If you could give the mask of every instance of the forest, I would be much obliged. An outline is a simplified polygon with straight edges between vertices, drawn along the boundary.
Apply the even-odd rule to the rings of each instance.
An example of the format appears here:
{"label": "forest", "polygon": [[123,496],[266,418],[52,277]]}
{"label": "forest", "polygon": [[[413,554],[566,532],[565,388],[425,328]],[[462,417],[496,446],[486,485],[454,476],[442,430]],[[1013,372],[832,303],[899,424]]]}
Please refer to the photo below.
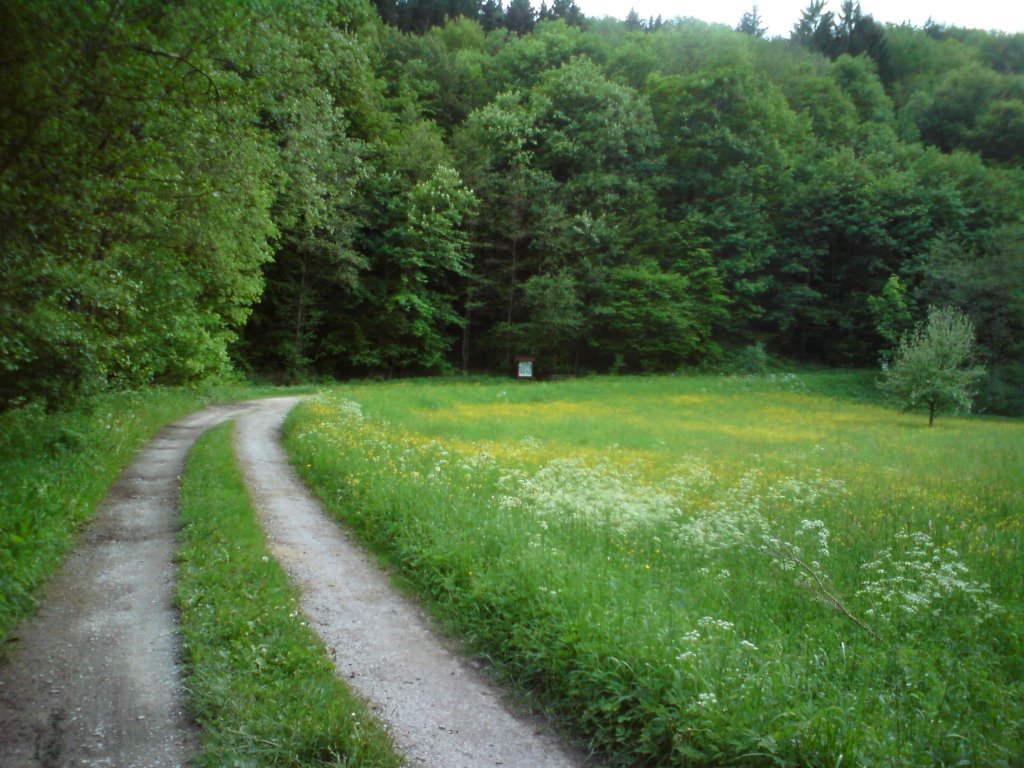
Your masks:
{"label": "forest", "polygon": [[532,8],[527,0],[293,0],[106,0],[8,0],[0,11],[0,411],[38,401],[56,409],[103,391],[201,380],[233,372],[282,379],[505,372],[516,355],[535,356],[541,374],[666,372],[720,366],[751,348],[802,364],[874,368],[932,306],[959,306],[973,322],[988,372],[977,405],[990,413],[1024,413],[1024,35],[946,27],[881,25],[853,0],[832,11],[820,0],[795,10],[791,34],[767,40],[755,8],[731,28],[688,19],[587,19],[572,0]]}

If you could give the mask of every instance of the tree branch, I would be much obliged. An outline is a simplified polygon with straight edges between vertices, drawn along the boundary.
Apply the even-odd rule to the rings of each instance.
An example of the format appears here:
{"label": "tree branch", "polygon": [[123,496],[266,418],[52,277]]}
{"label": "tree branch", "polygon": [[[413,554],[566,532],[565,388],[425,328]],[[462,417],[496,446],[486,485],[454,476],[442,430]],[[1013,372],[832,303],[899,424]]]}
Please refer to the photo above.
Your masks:
{"label": "tree branch", "polygon": [[152,56],[167,58],[183,64],[193,72],[198,74],[207,80],[215,95],[217,101],[221,102],[221,96],[215,81],[211,75],[191,62],[187,56],[170,51],[154,48],[138,43],[129,43],[119,46],[110,46],[117,47],[126,48]]}
{"label": "tree branch", "polygon": [[860,619],[847,609],[842,600],[827,587],[819,574],[808,564],[800,558],[791,554],[786,554],[782,558],[795,564],[815,581],[820,593],[826,597],[835,610],[850,620],[876,640],[880,640],[879,635]]}

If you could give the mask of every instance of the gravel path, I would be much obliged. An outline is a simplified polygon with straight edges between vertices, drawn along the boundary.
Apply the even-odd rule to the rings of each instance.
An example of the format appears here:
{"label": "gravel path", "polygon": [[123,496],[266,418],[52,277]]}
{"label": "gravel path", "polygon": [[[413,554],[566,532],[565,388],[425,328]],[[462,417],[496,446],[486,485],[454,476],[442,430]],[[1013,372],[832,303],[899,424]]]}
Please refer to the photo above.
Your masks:
{"label": "gravel path", "polygon": [[186,765],[198,746],[198,734],[186,708],[179,664],[181,650],[173,601],[175,536],[178,526],[178,480],[191,445],[206,430],[234,416],[238,422],[236,448],[273,551],[301,591],[304,611],[333,654],[339,672],[385,721],[410,765],[434,768],[482,768],[489,766],[533,768],[575,768],[589,763],[583,756],[570,751],[538,721],[512,714],[498,690],[434,634],[419,608],[394,590],[386,575],[326,516],[292,471],[278,442],[284,417],[299,398],[281,398],[205,409],[164,429],[122,474],[61,571],[45,589],[37,615],[18,628],[16,647],[0,670],[0,767],[11,768],[86,766],[173,768]]}
{"label": "gravel path", "polygon": [[500,695],[465,658],[453,652],[433,633],[421,610],[392,587],[386,574],[327,517],[292,470],[279,443],[281,425],[293,401],[279,400],[277,411],[265,408],[239,418],[235,448],[268,536],[271,551],[301,590],[303,610],[334,656],[336,666],[351,687],[368,701],[385,722],[410,765],[437,768],[484,768],[491,765],[512,768],[573,768],[586,764],[583,756],[571,753],[537,721],[513,715]]}
{"label": "gravel path", "polygon": [[179,476],[192,443],[206,430],[252,406],[240,405],[211,407],[167,427],[141,451],[117,481],[65,565],[44,591],[38,613],[18,628],[16,646],[7,663],[0,667],[0,766],[7,768],[90,766],[173,768],[184,765],[197,746],[197,734],[186,709],[179,668],[180,645],[173,599]]}

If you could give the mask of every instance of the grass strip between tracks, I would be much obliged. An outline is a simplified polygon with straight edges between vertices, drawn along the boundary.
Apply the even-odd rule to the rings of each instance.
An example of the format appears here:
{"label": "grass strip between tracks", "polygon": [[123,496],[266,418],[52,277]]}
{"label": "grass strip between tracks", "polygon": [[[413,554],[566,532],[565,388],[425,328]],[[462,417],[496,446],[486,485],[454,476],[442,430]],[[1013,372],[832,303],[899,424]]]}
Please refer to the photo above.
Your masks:
{"label": "grass strip between tracks", "polygon": [[195,445],[182,481],[182,531],[177,599],[181,611],[191,704],[202,729],[203,750],[196,763],[201,766],[372,766],[379,768],[401,765],[386,733],[336,676],[323,645],[306,624],[296,596],[282,568],[270,556],[234,458],[230,423],[209,432]]}

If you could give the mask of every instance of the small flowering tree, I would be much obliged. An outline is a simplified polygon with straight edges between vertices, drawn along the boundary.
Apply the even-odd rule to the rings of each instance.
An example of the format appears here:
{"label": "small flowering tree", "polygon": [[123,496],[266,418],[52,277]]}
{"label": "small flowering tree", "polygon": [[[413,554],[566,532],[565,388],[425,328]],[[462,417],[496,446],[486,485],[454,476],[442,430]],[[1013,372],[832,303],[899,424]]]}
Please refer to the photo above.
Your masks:
{"label": "small flowering tree", "polygon": [[933,425],[936,412],[950,407],[970,410],[974,387],[985,372],[982,366],[973,365],[976,354],[975,332],[972,323],[959,309],[929,307],[927,320],[901,339],[879,386],[907,410],[927,406],[929,414],[929,426]]}

